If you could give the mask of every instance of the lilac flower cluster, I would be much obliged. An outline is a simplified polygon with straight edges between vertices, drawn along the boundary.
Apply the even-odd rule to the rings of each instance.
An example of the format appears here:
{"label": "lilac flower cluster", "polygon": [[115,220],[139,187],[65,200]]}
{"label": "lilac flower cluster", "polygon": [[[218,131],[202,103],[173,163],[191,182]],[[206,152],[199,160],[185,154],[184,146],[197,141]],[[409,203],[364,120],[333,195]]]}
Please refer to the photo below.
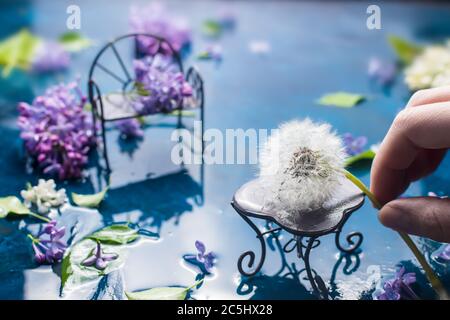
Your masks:
{"label": "lilac flower cluster", "polygon": [[195,264],[199,266],[200,266],[201,269],[207,273],[210,273],[214,265],[216,259],[216,255],[214,252],[210,252],[206,253],[206,248],[203,242],[197,240],[195,243],[195,246],[198,252],[195,255],[191,254],[185,255],[184,258],[187,261]]}
{"label": "lilac flower cluster", "polygon": [[403,266],[396,274],[395,278],[385,282],[383,286],[384,291],[376,296],[378,300],[398,300],[402,299],[409,300],[415,300],[419,299],[418,297],[411,288],[410,285],[416,282],[416,277],[414,273],[405,273],[405,269]]}
{"label": "lilac flower cluster", "polygon": [[57,221],[53,220],[44,226],[42,231],[37,238],[32,238],[32,246],[35,253],[35,260],[40,264],[47,263],[51,264],[59,262],[63,257],[65,251],[68,247],[61,240],[65,233],[65,227],[57,228],[56,226],[56,222]]}
{"label": "lilac flower cluster", "polygon": [[153,114],[163,112],[170,112],[180,106],[184,98],[192,96],[192,88],[189,83],[185,80],[183,73],[178,70],[177,66],[173,64],[172,59],[162,55],[158,54],[152,57],[149,56],[139,60],[134,60],[134,68],[136,79],[136,83],[138,98],[134,100],[133,106],[139,114]]}
{"label": "lilac flower cluster", "polygon": [[355,137],[350,133],[345,133],[343,136],[343,141],[345,146],[345,150],[346,152],[349,156],[353,156],[363,152],[364,148],[367,143],[368,139],[364,136]]}
{"label": "lilac flower cluster", "polygon": [[141,130],[141,125],[138,119],[132,118],[128,119],[126,119],[115,121],[115,126],[120,132],[122,137],[126,139],[135,138],[139,138],[143,137],[144,134],[142,128]]}
{"label": "lilac flower cluster", "polygon": [[116,260],[119,256],[115,253],[104,253],[101,248],[101,246],[99,242],[97,242],[97,245],[94,253],[86,258],[81,264],[84,266],[93,266],[98,269],[100,270],[104,270],[107,266],[108,262],[111,261]]}
{"label": "lilac flower cluster", "polygon": [[88,160],[87,154],[96,141],[91,118],[83,109],[87,99],[82,94],[76,81],[66,85],[62,84],[49,88],[44,95],[36,97],[31,105],[22,101],[18,107],[20,115],[18,120],[18,124],[21,130],[21,137],[25,142],[25,146],[28,153],[40,169],[46,174],[57,176],[61,180],[81,177],[83,168]]}
{"label": "lilac flower cluster", "polygon": [[[130,13],[129,20],[132,31],[136,33],[143,33],[155,35],[165,39],[178,52],[190,44],[191,40],[191,32],[187,22],[179,17],[172,16],[167,13],[165,8],[161,3],[156,2],[144,7],[132,7]],[[147,55],[155,55],[157,52],[165,55],[171,55],[173,52],[167,44],[161,42],[154,38],[143,36],[137,37],[137,48],[140,53]]]}
{"label": "lilac flower cluster", "polygon": [[58,71],[66,69],[69,65],[71,60],[69,52],[66,51],[61,44],[51,41],[42,41],[37,49],[35,56],[32,63],[32,70],[39,73]]}

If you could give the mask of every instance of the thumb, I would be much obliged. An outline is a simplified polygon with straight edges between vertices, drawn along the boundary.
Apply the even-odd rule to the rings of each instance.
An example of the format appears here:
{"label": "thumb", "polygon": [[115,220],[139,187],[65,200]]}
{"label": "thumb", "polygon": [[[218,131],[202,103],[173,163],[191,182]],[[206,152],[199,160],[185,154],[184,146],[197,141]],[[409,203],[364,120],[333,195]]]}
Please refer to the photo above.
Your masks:
{"label": "thumb", "polygon": [[435,197],[416,197],[418,198],[397,199],[386,204],[379,212],[379,218],[382,224],[390,228],[410,234],[426,237],[441,242],[450,242],[450,199],[443,199]]}

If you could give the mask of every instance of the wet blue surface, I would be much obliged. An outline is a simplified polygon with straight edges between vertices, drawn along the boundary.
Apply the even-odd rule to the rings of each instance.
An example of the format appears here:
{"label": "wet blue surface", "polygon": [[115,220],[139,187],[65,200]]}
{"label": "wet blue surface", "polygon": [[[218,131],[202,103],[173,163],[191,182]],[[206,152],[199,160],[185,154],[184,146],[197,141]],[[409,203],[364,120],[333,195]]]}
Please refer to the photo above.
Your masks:
{"label": "wet blue surface", "polygon": [[[366,135],[372,144],[381,140],[395,115],[407,100],[409,93],[400,79],[387,91],[370,84],[366,72],[370,56],[394,59],[386,43],[386,34],[394,33],[418,42],[441,40],[450,36],[450,6],[388,3],[382,5],[382,31],[367,31],[365,24],[367,3],[315,3],[267,1],[262,3],[233,1],[232,6],[237,15],[238,25],[233,32],[225,34],[220,41],[224,49],[224,60],[220,65],[194,61],[191,54],[186,65],[197,64],[206,82],[206,128],[228,129],[239,128],[269,129],[288,119],[305,117],[330,122],[340,133],[351,132],[356,135]],[[151,123],[167,123],[167,126],[151,126],[145,130],[145,139],[134,147],[118,142],[118,132],[108,131],[108,138],[113,170],[110,195],[99,211],[64,208],[60,219],[70,227],[79,219],[79,233],[75,240],[110,222],[130,221],[161,234],[159,241],[142,240],[130,247],[124,269],[103,279],[98,290],[83,287],[64,298],[121,298],[123,288],[129,291],[169,285],[192,285],[198,270],[181,259],[184,254],[195,252],[194,241],[200,239],[219,256],[215,271],[192,296],[197,299],[312,299],[307,281],[284,277],[295,262],[297,271],[303,267],[293,255],[281,255],[278,239],[271,239],[267,259],[260,275],[251,279],[242,279],[237,271],[236,262],[240,254],[249,249],[260,251],[253,232],[234,211],[229,204],[235,190],[255,175],[256,167],[251,165],[204,165],[204,180],[199,166],[189,166],[186,173],[170,163],[171,143],[169,139],[174,119],[151,118]],[[27,181],[36,182],[38,176],[26,174],[24,156],[15,121],[17,101],[31,99],[49,84],[81,75],[84,85],[90,64],[102,43],[128,31],[127,15],[129,4],[125,1],[79,1],[82,12],[82,32],[96,41],[98,45],[77,55],[70,70],[65,74],[41,78],[16,72],[9,79],[0,79],[0,139],[2,150],[0,161],[0,195],[17,195]],[[409,270],[418,271],[412,255],[396,234],[380,225],[375,211],[368,203],[347,222],[346,231],[359,230],[365,235],[359,260],[353,255],[350,267],[344,267],[347,261],[339,256],[332,237],[324,238],[321,246],[313,251],[311,263],[326,281],[331,281],[333,294],[347,299],[371,297],[373,273],[379,270],[383,276],[392,277],[397,263],[403,263]],[[57,299],[59,292],[58,268],[35,267],[29,242],[17,229],[24,228],[24,221],[0,221],[0,299]],[[0,9],[3,36],[25,25],[41,36],[56,37],[65,31],[65,9],[72,1],[12,1]],[[201,22],[218,12],[220,5],[212,1],[174,1],[168,3],[174,12],[186,15],[194,30],[193,53],[198,52],[209,42],[200,35]],[[440,169],[430,177],[411,186],[408,195],[425,195],[429,191],[450,193],[450,160],[448,156]],[[357,92],[368,96],[368,101],[351,110],[318,106],[313,102],[323,94],[341,90]],[[67,190],[87,193],[98,190],[105,183],[92,165],[87,180],[63,185]],[[249,52],[248,41],[267,40],[273,48],[269,54],[260,57]],[[416,239],[429,258],[440,244],[425,239]],[[448,267],[431,261],[450,289],[450,273]],[[420,275],[416,289],[421,296],[430,297],[431,292]],[[354,171],[369,184],[369,170],[363,167]],[[280,241],[284,243],[290,238],[282,234]]]}

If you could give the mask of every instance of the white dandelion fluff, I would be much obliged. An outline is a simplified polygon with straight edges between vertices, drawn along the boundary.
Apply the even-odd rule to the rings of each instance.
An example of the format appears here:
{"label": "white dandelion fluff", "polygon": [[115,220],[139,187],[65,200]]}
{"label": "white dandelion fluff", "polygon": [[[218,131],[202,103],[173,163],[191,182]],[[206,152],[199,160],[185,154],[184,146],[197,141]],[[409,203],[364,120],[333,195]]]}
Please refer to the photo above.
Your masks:
{"label": "white dandelion fluff", "polygon": [[294,120],[283,124],[268,139],[260,153],[260,176],[270,191],[269,199],[266,199],[266,206],[286,211],[288,214],[313,210],[320,207],[323,203],[333,195],[334,190],[339,187],[344,170],[345,151],[342,141],[332,130],[331,125],[324,123],[320,124],[314,123],[309,119],[301,120]]}

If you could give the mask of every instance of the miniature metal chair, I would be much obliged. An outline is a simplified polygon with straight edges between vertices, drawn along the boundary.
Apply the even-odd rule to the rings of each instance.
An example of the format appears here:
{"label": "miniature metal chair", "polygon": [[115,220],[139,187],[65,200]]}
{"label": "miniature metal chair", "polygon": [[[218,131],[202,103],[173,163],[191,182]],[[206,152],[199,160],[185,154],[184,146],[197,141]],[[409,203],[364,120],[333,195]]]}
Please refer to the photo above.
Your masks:
{"label": "miniature metal chair", "polygon": [[[137,87],[130,70],[130,62],[134,59],[144,57],[137,48],[138,37],[146,37],[163,45],[171,51],[169,55],[180,72],[184,74],[182,62],[180,55],[165,39],[154,35],[141,33],[134,33],[121,36],[106,44],[97,54],[90,68],[88,80],[88,93],[91,106],[94,125],[96,136],[98,128],[103,144],[103,156],[105,160],[107,172],[111,172],[106,137],[106,123],[155,114],[161,114],[178,111],[177,129],[182,126],[181,121],[183,110],[196,108],[200,109],[201,131],[203,135],[204,101],[203,79],[195,68],[190,67],[185,74],[185,79],[191,84],[193,93],[192,98],[188,101],[182,98],[176,107],[169,110],[163,110],[153,113],[139,113],[133,108],[129,93]],[[111,82],[119,85],[119,89],[115,91],[108,88]],[[203,141],[200,149],[203,153]],[[100,121],[100,127],[96,122]]]}
{"label": "miniature metal chair", "polygon": [[[343,253],[351,254],[356,252],[363,240],[363,235],[359,232],[352,232],[345,237],[349,247],[343,247],[340,239],[343,227],[353,212],[359,209],[364,204],[364,194],[348,180],[343,178],[339,189],[336,194],[318,209],[312,212],[300,213],[294,215],[284,212],[266,208],[265,198],[269,191],[260,177],[245,184],[235,193],[231,205],[242,218],[255,232],[261,247],[261,256],[255,267],[256,253],[250,250],[243,253],[238,260],[238,270],[242,275],[250,277],[256,275],[261,269],[264,263],[266,255],[266,246],[264,236],[284,230],[293,236],[282,248],[285,253],[296,251],[298,258],[303,260],[307,276],[314,294],[321,299],[330,299],[329,291],[321,277],[311,268],[310,261],[311,250],[319,246],[321,242],[319,238],[334,233],[336,247]],[[261,231],[258,227],[250,218],[257,218],[279,226]],[[247,268],[253,268],[253,270],[244,271],[244,262],[247,258]]]}

